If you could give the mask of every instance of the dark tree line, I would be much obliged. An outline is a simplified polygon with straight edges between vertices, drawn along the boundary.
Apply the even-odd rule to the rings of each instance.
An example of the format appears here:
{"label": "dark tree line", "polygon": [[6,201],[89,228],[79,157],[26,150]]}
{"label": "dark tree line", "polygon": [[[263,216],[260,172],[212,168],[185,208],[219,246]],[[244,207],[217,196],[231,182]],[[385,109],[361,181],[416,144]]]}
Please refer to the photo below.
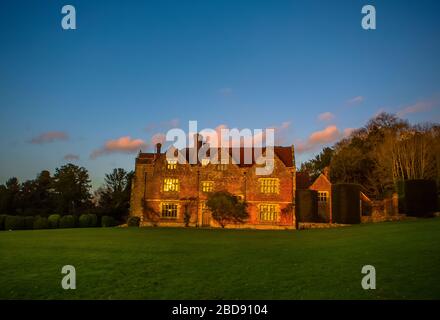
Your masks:
{"label": "dark tree line", "polygon": [[338,142],[332,148],[326,148],[313,159],[302,164],[300,171],[306,171],[315,179],[325,167],[330,166],[330,176],[332,183],[357,183],[361,185],[365,193],[371,197],[379,199],[388,196],[393,192],[397,192],[401,181],[411,179],[425,179],[437,181],[437,186],[440,182],[440,124],[424,124],[412,125],[394,115],[386,113],[382,113],[371,119],[364,127],[354,131],[347,137]]}
{"label": "dark tree line", "polygon": [[35,179],[25,181],[21,183],[14,177],[9,179],[4,185],[0,185],[0,214],[27,216],[48,216],[52,214],[68,215],[69,214],[78,216],[84,213],[94,213],[100,215],[109,215],[120,221],[124,220],[128,214],[129,206],[131,181],[133,173],[120,168],[114,170],[105,176],[105,183],[92,196],[91,189],[91,183],[88,172],[85,168],[70,164],[68,164],[56,169],[53,177],[47,169],[39,173]]}

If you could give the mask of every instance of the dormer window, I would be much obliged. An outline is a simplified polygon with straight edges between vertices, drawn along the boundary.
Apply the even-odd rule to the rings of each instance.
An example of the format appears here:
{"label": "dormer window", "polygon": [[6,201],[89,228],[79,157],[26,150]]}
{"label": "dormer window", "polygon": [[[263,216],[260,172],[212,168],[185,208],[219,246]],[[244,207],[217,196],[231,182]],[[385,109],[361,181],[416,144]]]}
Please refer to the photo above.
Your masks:
{"label": "dormer window", "polygon": [[173,160],[169,159],[168,161],[167,159],[167,169],[170,170],[175,170],[177,167],[177,160]]}

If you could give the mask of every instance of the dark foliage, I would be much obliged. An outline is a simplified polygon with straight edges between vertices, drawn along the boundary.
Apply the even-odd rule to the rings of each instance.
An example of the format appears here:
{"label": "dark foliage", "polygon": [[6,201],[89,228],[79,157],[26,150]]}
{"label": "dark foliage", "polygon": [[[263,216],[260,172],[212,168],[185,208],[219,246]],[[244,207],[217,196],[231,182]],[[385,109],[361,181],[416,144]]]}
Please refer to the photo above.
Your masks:
{"label": "dark foliage", "polygon": [[129,227],[139,227],[140,223],[140,218],[136,216],[130,216],[127,221],[128,228]]}
{"label": "dark foliage", "polygon": [[404,195],[405,193],[404,204],[406,215],[420,217],[430,216],[436,211],[437,203],[437,191],[436,182],[432,180],[425,180],[419,179],[417,180],[406,180],[404,184]]}
{"label": "dark foliage", "polygon": [[332,204],[333,222],[337,223],[348,224],[356,224],[360,223],[361,219],[360,206],[360,186],[357,184],[344,184],[336,184],[332,186]]}
{"label": "dark foliage", "polygon": [[318,198],[317,191],[311,190],[296,190],[296,204],[297,216],[298,222],[318,222],[318,208],[317,204]]}

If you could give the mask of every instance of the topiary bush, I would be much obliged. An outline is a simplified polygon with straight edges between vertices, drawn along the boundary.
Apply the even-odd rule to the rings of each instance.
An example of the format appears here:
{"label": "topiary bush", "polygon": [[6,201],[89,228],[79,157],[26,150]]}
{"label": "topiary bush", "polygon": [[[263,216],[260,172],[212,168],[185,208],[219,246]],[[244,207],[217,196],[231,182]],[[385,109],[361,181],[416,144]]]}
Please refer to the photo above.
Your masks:
{"label": "topiary bush", "polygon": [[47,229],[49,226],[48,219],[45,217],[37,216],[34,221],[34,225],[33,228],[36,229]]}
{"label": "topiary bush", "polygon": [[296,190],[296,204],[297,216],[298,222],[317,222],[319,218],[318,215],[318,195],[317,191],[313,190]]}
{"label": "topiary bush", "polygon": [[361,222],[360,203],[360,187],[358,184],[340,183],[332,186],[332,212],[333,222],[337,223],[348,224],[358,224]]}
{"label": "topiary bush", "polygon": [[109,216],[102,216],[101,221],[101,226],[104,227],[113,227],[117,225],[117,223],[115,219],[113,217]]}
{"label": "topiary bush", "polygon": [[24,217],[24,229],[28,230],[32,230],[33,228],[35,218],[32,216],[28,216]]}
{"label": "topiary bush", "polygon": [[59,228],[59,224],[61,217],[59,214],[53,214],[48,217],[48,222],[49,228],[56,229],[54,228]]}
{"label": "topiary bush", "polygon": [[61,217],[60,221],[59,228],[74,228],[75,226],[75,219],[73,215],[66,215],[62,217]]}
{"label": "topiary bush", "polygon": [[130,216],[127,221],[127,225],[130,227],[139,227],[140,223],[140,218],[136,216]]}
{"label": "topiary bush", "polygon": [[6,216],[7,215],[0,215],[0,230],[5,230],[4,225],[5,220]]}
{"label": "topiary bush", "polygon": [[436,211],[437,203],[437,188],[435,180],[426,180],[418,179],[416,180],[406,180],[404,184],[404,192],[405,196],[404,200],[405,212],[408,216],[420,217],[431,216]]}
{"label": "topiary bush", "polygon": [[7,215],[5,218],[4,226],[5,230],[21,230],[25,229],[25,221],[24,217],[18,216],[13,216]]}
{"label": "topiary bush", "polygon": [[90,227],[92,222],[91,217],[89,214],[82,214],[79,218],[79,227],[81,228],[85,228]]}

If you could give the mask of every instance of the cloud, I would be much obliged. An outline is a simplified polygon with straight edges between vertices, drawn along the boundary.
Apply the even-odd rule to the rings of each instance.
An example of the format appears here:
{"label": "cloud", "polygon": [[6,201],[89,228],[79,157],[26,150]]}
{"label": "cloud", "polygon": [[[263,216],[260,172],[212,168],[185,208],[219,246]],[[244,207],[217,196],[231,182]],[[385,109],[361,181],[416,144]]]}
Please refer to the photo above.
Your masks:
{"label": "cloud", "polygon": [[320,131],[316,131],[311,134],[305,142],[301,141],[297,143],[296,149],[298,153],[302,153],[314,150],[324,145],[328,144],[333,143],[342,138],[350,135],[355,129],[351,128],[346,128],[341,132],[335,125],[331,125]]}
{"label": "cloud", "polygon": [[93,159],[95,159],[100,156],[116,153],[123,153],[128,154],[138,152],[139,150],[147,147],[146,143],[141,139],[133,139],[129,136],[124,136],[114,140],[108,140],[103,147],[93,151],[90,157]]}
{"label": "cloud", "polygon": [[156,133],[151,139],[151,141],[152,145],[156,145],[158,143],[164,144],[166,140],[166,135],[162,133]]}
{"label": "cloud", "polygon": [[431,110],[438,102],[437,100],[426,100],[424,101],[420,101],[412,105],[406,107],[400,110],[396,113],[398,117],[403,117],[409,114],[423,112]]}
{"label": "cloud", "polygon": [[146,132],[151,132],[155,130],[165,131],[169,129],[179,127],[180,120],[176,118],[173,119],[156,123],[151,123],[146,126],[145,129]]}
{"label": "cloud", "polygon": [[40,144],[51,143],[57,141],[64,141],[69,139],[69,137],[67,133],[60,131],[49,131],[51,132],[46,132],[39,135],[31,139],[29,142],[33,144]]}
{"label": "cloud", "polygon": [[64,156],[64,160],[69,161],[76,161],[80,159],[79,155],[73,154],[67,154]]}
{"label": "cloud", "polygon": [[219,89],[219,93],[224,96],[226,97],[227,96],[231,96],[233,92],[232,88],[226,87],[227,88],[223,88]]}
{"label": "cloud", "polygon": [[348,100],[347,103],[350,105],[356,105],[361,103],[366,99],[362,96],[357,96],[355,97],[354,97]]}
{"label": "cloud", "polygon": [[329,112],[325,112],[318,115],[318,120],[321,121],[327,122],[332,120],[336,117],[335,116],[333,113]]}

